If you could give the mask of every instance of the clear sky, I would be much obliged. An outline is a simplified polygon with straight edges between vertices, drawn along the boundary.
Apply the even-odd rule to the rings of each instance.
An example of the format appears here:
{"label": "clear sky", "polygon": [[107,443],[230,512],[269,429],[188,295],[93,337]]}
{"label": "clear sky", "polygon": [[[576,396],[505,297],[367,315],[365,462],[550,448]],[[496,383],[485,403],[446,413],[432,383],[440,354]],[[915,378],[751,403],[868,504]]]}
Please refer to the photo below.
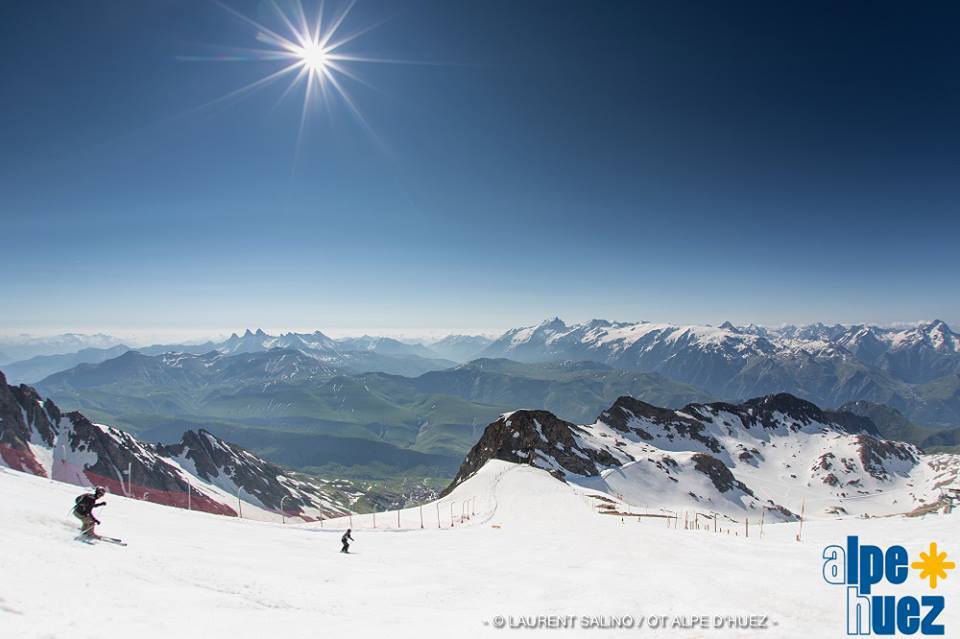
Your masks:
{"label": "clear sky", "polygon": [[[957,245],[960,229],[960,6],[954,2],[735,2],[358,0],[337,33],[346,36],[376,26],[342,46],[349,55],[427,64],[343,62],[359,79],[337,76],[369,126],[362,126],[341,97],[313,101],[301,136],[302,83],[285,95],[286,77],[245,97],[209,103],[283,66],[278,60],[215,62],[202,57],[244,57],[239,48],[266,48],[256,29],[227,9],[282,29],[268,2],[179,0],[58,2],[8,0],[0,4],[0,246],[4,275],[0,331],[205,332],[243,327],[422,330],[443,327],[481,331],[531,323],[548,316],[689,322],[890,322],[937,318],[960,324]],[[327,1],[327,24],[346,5]]]}

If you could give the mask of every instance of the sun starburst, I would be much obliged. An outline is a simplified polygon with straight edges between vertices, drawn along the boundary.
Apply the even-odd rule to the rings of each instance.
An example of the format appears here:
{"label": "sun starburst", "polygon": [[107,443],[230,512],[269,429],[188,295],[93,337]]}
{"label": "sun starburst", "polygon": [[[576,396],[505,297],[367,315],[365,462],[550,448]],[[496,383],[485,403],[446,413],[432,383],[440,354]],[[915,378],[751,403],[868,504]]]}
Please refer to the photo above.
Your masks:
{"label": "sun starburst", "polygon": [[946,561],[947,556],[946,552],[938,552],[938,548],[936,543],[932,542],[929,547],[929,553],[920,552],[921,561],[916,561],[911,563],[911,567],[921,571],[919,577],[922,579],[929,579],[930,586],[932,589],[936,588],[938,579],[946,579],[947,575],[946,570],[955,568],[955,562],[951,561]]}
{"label": "sun starburst", "polygon": [[351,54],[344,47],[380,24],[377,23],[344,35],[341,31],[356,1],[352,0],[327,16],[322,0],[311,17],[300,0],[287,0],[281,3],[276,0],[266,0],[264,5],[268,10],[265,16],[268,20],[255,20],[217,0],[212,0],[221,8],[253,29],[259,48],[230,48],[230,54],[213,57],[190,56],[181,59],[234,62],[243,61],[276,62],[278,67],[252,82],[214,100],[204,106],[241,98],[284,79],[289,81],[278,99],[277,104],[299,89],[303,94],[297,137],[297,155],[299,151],[309,111],[319,105],[330,106],[330,101],[339,100],[362,127],[379,143],[378,139],[348,90],[345,79],[369,86],[351,66],[355,64],[376,63],[405,63],[405,61]]}

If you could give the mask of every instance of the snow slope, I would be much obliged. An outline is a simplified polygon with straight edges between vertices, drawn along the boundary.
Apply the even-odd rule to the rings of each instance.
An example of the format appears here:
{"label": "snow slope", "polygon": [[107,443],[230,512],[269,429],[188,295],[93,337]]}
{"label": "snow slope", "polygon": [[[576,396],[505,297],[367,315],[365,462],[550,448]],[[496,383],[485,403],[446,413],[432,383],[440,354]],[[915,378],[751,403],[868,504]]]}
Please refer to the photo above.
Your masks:
{"label": "snow slope", "polygon": [[[842,542],[847,533],[859,534],[866,543],[902,543],[913,555],[933,541],[955,556],[960,520],[956,514],[916,519],[898,518],[807,522],[802,543],[793,540],[798,524],[767,525],[764,538],[667,528],[663,520],[633,521],[596,513],[586,492],[554,479],[543,470],[493,460],[441,501],[439,510],[462,512],[462,504],[470,498],[478,514],[464,524],[419,527],[416,508],[402,513],[414,530],[384,529],[383,514],[376,530],[370,530],[371,515],[354,516],[355,555],[338,554],[341,529],[330,528],[333,522],[291,525],[240,520],[113,497],[100,512],[103,533],[128,539],[129,547],[73,542],[75,523],[66,514],[77,487],[0,468],[0,511],[4,544],[0,559],[0,623],[4,636],[22,638],[203,637],[207,639],[276,636],[375,637],[496,637],[502,632],[491,625],[495,616],[575,615],[604,617],[627,615],[769,615],[769,629],[732,631],[672,629],[663,635],[673,637],[829,637],[843,634],[843,601],[837,590],[822,581],[820,556],[824,545]],[[958,578],[953,575],[940,587],[948,602],[944,617],[948,634],[960,626]],[[620,631],[551,630],[547,636],[620,636]],[[904,593],[922,592],[916,583],[900,586]]]}

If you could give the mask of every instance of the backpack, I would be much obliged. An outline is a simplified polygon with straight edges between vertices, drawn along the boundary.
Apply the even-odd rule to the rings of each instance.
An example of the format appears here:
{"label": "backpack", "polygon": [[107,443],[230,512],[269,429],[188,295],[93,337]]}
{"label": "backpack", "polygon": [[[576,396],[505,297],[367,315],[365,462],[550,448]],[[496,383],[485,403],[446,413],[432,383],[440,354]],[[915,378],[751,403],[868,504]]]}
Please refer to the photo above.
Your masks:
{"label": "backpack", "polygon": [[74,510],[77,514],[84,515],[88,514],[88,507],[85,502],[86,502],[85,497],[86,499],[87,495],[80,495],[75,499],[75,503]]}

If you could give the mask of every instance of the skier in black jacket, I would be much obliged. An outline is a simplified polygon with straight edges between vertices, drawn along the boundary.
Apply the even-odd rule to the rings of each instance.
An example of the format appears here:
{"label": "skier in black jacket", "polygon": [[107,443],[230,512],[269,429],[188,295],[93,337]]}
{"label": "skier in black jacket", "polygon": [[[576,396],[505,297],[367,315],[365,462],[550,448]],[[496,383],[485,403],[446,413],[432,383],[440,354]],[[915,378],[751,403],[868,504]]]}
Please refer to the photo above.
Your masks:
{"label": "skier in black jacket", "polygon": [[106,504],[102,502],[97,503],[97,500],[103,497],[106,491],[103,487],[97,487],[93,493],[84,494],[76,498],[73,510],[73,515],[81,521],[81,535],[88,537],[96,537],[94,530],[95,526],[101,523],[93,514],[93,510]]}
{"label": "skier in black jacket", "polygon": [[341,552],[344,553],[349,553],[349,541],[354,541],[351,535],[351,529],[348,528],[346,532],[341,539],[343,546]]}

